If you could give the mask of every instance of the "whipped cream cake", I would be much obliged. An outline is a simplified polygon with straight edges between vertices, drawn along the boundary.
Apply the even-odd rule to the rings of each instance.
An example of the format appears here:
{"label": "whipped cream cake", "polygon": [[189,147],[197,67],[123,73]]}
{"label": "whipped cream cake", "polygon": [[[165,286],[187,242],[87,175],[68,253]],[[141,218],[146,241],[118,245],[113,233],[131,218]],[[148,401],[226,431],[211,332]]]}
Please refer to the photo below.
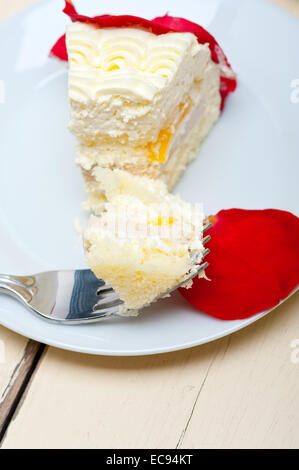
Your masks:
{"label": "whipped cream cake", "polygon": [[83,235],[87,263],[96,275],[113,287],[123,301],[122,314],[133,314],[182,283],[187,287],[191,286],[190,276],[198,273],[198,267],[205,253],[203,246],[203,213],[201,209],[168,192],[174,187],[187,165],[196,155],[202,141],[218,118],[228,94],[236,88],[235,76],[225,55],[215,38],[199,25],[188,20],[167,15],[150,20],[130,15],[103,15],[90,17],[78,14],[71,0],[66,0],[64,11],[72,21],[63,37],[58,39],[51,51],[52,55],[69,62],[69,96],[71,117],[69,127],[76,138],[76,160],[83,173],[89,198],[85,206],[93,212]]}
{"label": "whipped cream cake", "polygon": [[202,141],[219,116],[221,100],[219,91],[220,75],[220,66],[211,60],[209,45],[198,43],[195,35],[188,32],[179,33],[173,32],[157,35],[139,28],[100,28],[92,24],[74,22],[67,27],[66,42],[69,61],[69,93],[71,116],[69,127],[77,141],[77,162],[82,169],[90,197],[87,207],[96,213],[100,212],[104,197],[99,178],[95,178],[97,167],[125,170],[132,174],[163,180],[171,190],[187,165],[195,156]]}
{"label": "whipped cream cake", "polygon": [[[203,214],[200,208],[182,200],[179,196],[168,193],[165,183],[144,176],[134,175],[119,169],[113,170],[98,168],[97,171],[102,183],[102,187],[107,199],[100,216],[91,215],[84,233],[84,242],[87,263],[97,277],[101,278],[115,290],[123,301],[120,314],[136,315],[139,309],[147,305],[187,278],[189,274],[195,271],[203,256],[204,248],[202,243],[203,223]],[[185,287],[190,287],[193,281],[189,281]]]}

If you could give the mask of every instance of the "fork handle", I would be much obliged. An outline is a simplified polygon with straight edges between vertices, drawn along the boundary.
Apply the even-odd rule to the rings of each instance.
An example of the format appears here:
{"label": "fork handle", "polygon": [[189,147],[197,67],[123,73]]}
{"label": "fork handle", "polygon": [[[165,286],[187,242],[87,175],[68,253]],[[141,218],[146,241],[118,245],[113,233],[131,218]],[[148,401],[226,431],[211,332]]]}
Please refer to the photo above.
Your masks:
{"label": "fork handle", "polygon": [[26,303],[30,303],[32,299],[32,295],[28,288],[34,285],[35,282],[33,277],[16,276],[4,275],[0,274],[0,292],[16,297]]}

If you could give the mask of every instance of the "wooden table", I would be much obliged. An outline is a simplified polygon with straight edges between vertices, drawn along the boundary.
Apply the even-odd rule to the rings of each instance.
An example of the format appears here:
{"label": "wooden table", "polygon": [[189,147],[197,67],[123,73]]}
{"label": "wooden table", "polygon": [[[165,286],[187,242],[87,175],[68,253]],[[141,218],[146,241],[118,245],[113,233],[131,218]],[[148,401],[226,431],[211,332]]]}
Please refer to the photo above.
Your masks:
{"label": "wooden table", "polygon": [[[299,338],[299,295],[297,294],[262,320],[237,333],[206,345],[184,351],[154,356],[130,358],[96,357],[64,351],[42,345],[18,335],[0,326],[0,437],[2,448],[236,448],[299,448],[299,365],[292,342]],[[0,0],[0,20],[29,4],[34,0]],[[299,16],[299,0],[276,0],[277,3]]]}

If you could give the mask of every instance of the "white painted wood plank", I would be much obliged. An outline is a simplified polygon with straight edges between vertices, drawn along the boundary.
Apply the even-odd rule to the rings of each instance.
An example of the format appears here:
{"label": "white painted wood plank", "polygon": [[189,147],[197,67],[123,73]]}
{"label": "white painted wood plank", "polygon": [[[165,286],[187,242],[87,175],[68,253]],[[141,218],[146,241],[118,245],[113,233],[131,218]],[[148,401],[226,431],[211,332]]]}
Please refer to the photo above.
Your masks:
{"label": "white painted wood plank", "polygon": [[[213,365],[202,389],[193,412],[188,428],[181,442],[181,448],[299,448],[299,293],[264,319],[244,330],[232,335],[228,347],[224,344]],[[297,354],[290,345],[297,338]]]}
{"label": "white painted wood plank", "polygon": [[6,18],[7,17],[12,15],[21,9],[26,7],[34,3],[37,3],[38,0],[0,0],[0,21]]}
{"label": "white painted wood plank", "polygon": [[0,326],[0,440],[2,436],[19,400],[22,395],[25,384],[31,373],[40,347],[39,343],[29,340],[10,331],[5,328]]}
{"label": "white painted wood plank", "polygon": [[9,384],[13,379],[14,374],[15,370],[20,363],[23,357],[26,346],[28,342],[28,339],[10,331],[4,327],[0,326],[0,404],[3,400]]}
{"label": "white painted wood plank", "polygon": [[[294,447],[299,444],[299,405],[298,390],[299,382],[298,365],[291,362],[291,341],[299,337],[299,294],[262,320],[242,331],[216,342],[187,351],[150,357],[127,358],[95,357],[57,350],[51,347],[45,356],[33,381],[21,409],[9,427],[3,448],[44,448],[70,447],[97,448],[159,448],[244,447]],[[25,433],[30,423],[31,433]]]}
{"label": "white painted wood plank", "polygon": [[299,17],[299,1],[297,0],[271,0],[275,3],[281,7],[285,9],[296,16]]}
{"label": "white painted wood plank", "polygon": [[[196,349],[163,355],[129,358],[97,357],[68,352],[50,348],[42,361],[24,402],[17,415],[11,423],[2,448],[78,448],[175,448],[188,421],[194,403],[214,358],[222,344],[227,343],[227,338]],[[30,424],[30,433],[26,432]]]}

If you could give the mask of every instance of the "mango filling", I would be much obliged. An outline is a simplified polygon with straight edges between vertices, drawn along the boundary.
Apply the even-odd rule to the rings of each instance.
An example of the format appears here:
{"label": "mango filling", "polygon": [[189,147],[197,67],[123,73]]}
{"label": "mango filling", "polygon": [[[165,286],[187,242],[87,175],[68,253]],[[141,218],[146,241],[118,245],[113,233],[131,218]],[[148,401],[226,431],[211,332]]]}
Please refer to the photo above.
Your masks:
{"label": "mango filling", "polygon": [[157,141],[153,143],[152,142],[148,143],[145,147],[148,153],[147,158],[151,160],[152,161],[157,161],[163,164],[166,160],[168,153],[169,144],[172,136],[172,133],[169,128],[160,131]]}
{"label": "mango filling", "polygon": [[179,219],[177,219],[173,217],[169,217],[157,216],[159,217],[155,220],[150,220],[148,221],[148,225],[151,224],[155,226],[170,225],[176,222]]}
{"label": "mango filling", "polygon": [[[161,163],[165,162],[168,156],[169,146],[173,134],[169,127],[161,130],[159,134],[156,142],[152,143],[152,142],[148,143],[145,147],[148,153],[147,158],[152,161],[156,161]],[[192,102],[189,97],[186,102],[179,103],[179,110],[180,116],[176,123],[175,128],[177,128],[189,112],[192,106]]]}

